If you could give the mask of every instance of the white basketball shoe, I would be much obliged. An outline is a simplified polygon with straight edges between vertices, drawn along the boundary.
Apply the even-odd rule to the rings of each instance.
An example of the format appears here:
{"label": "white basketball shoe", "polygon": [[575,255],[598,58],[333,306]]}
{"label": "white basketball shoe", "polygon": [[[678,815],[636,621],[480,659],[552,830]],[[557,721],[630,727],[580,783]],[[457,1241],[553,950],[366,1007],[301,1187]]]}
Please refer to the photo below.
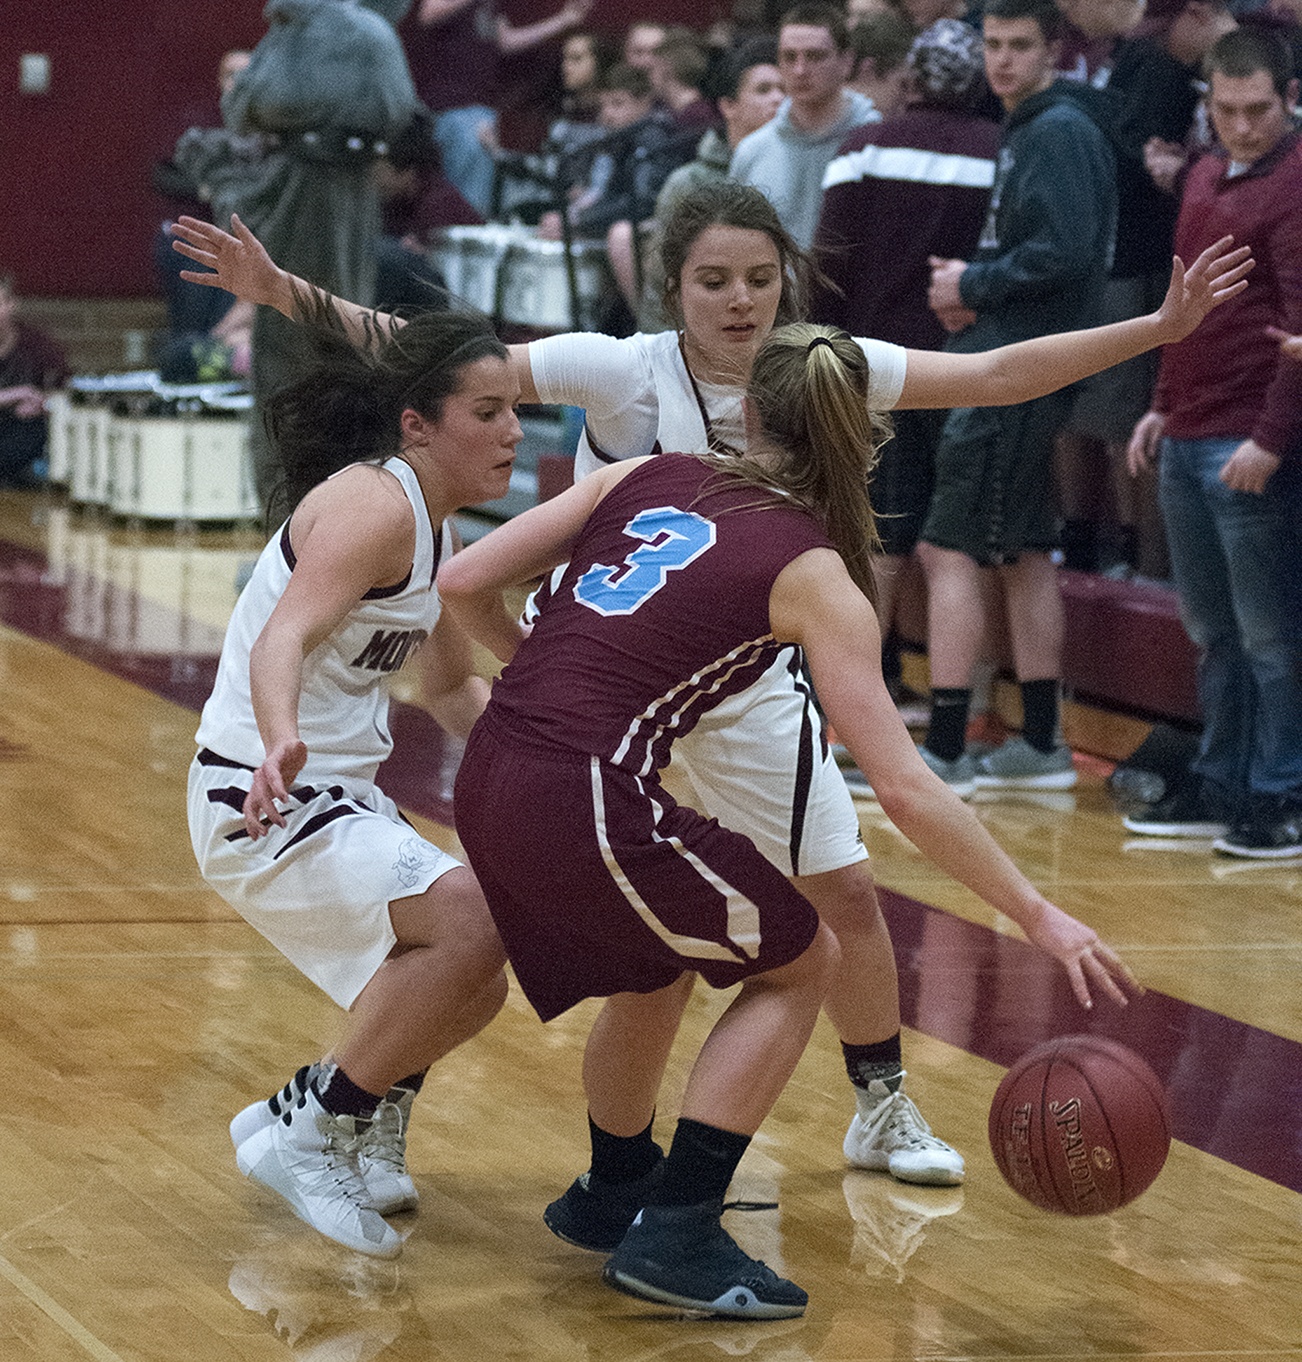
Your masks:
{"label": "white basketball shoe", "polygon": [[362,1137],[358,1152],[358,1168],[366,1189],[368,1206],[383,1215],[413,1210],[418,1206],[419,1193],[406,1165],[406,1133],[416,1092],[396,1086],[377,1107],[369,1128]]}
{"label": "white basketball shoe", "polygon": [[383,1258],[394,1258],[401,1250],[403,1239],[368,1204],[368,1192],[358,1170],[358,1151],[368,1124],[353,1117],[336,1115],[326,1111],[310,1088],[286,1115],[251,1135],[237,1149],[237,1162],[243,1174],[284,1198],[296,1215],[325,1236],[356,1251]]}
{"label": "white basketball shoe", "polygon": [[928,1185],[954,1186],[963,1183],[966,1165],[960,1154],[935,1136],[913,1102],[900,1090],[892,1092],[885,1082],[874,1078],[866,1089],[856,1088],[857,1112],[845,1137],[843,1148],[846,1159],[855,1167],[888,1172],[900,1182]]}

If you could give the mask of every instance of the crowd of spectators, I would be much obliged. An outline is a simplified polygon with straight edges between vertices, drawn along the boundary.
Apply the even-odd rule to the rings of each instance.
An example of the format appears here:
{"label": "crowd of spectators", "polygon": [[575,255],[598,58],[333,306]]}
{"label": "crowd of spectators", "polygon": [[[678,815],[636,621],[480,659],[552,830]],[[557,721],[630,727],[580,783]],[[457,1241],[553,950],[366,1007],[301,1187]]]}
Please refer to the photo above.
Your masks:
{"label": "crowd of spectators", "polygon": [[[1165,290],[1175,241],[1207,243],[1187,225],[1196,213],[1243,235],[1262,263],[1244,298],[1217,315],[1218,372],[1239,373],[1238,400],[1189,422],[1189,363],[1146,355],[1055,397],[1018,407],[901,414],[873,486],[883,518],[882,623],[889,634],[895,582],[910,558],[926,569],[933,696],[924,754],[956,787],[1070,784],[1075,775],[1058,727],[1062,621],[1056,566],[1171,578],[1167,530],[1186,540],[1188,515],[1158,491],[1159,433],[1255,443],[1264,456],[1251,483],[1220,476],[1225,496],[1282,506],[1275,551],[1298,577],[1296,466],[1302,458],[1302,368],[1261,329],[1302,333],[1300,196],[1273,189],[1302,158],[1293,129],[1302,46],[1302,0],[1004,0],[804,0],[788,5],[742,1],[708,32],[630,16],[622,32],[589,0],[570,0],[522,25],[496,0],[271,0],[267,38],[222,64],[224,128],[187,131],[169,167],[188,203],[224,225],[236,211],[287,268],[359,302],[414,308],[447,305],[430,253],[442,227],[508,220],[544,238],[602,242],[616,286],[596,324],[617,334],[660,328],[657,229],[678,194],[704,179],[730,177],[760,188],[821,271],[810,316],[914,348],[983,351],[1013,339],[1147,314]],[[1003,636],[1022,690],[1026,729],[1013,752],[966,751],[972,676]],[[549,111],[541,140],[516,136],[505,86],[507,62],[524,52],[553,76],[537,86]],[[1267,70],[1279,135],[1260,149],[1235,129],[1264,115],[1207,96],[1216,69],[1223,83]],[[259,316],[253,340],[253,387],[261,392],[293,372],[293,329]],[[209,291],[183,289],[165,266],[175,330],[220,338],[233,323]],[[1302,820],[1301,732],[1270,737],[1293,755],[1267,781],[1272,811]],[[1204,655],[1216,652],[1191,582],[1190,551],[1176,545],[1174,576]],[[1282,651],[1266,670],[1297,672],[1299,611],[1291,599],[1276,621]],[[1214,777],[1187,805],[1219,828],[1240,819]],[[1239,707],[1270,703],[1249,665]],[[1246,410],[1247,393],[1259,393],[1268,421]],[[1233,212],[1255,192],[1263,213]],[[1196,336],[1183,353],[1207,355]]]}

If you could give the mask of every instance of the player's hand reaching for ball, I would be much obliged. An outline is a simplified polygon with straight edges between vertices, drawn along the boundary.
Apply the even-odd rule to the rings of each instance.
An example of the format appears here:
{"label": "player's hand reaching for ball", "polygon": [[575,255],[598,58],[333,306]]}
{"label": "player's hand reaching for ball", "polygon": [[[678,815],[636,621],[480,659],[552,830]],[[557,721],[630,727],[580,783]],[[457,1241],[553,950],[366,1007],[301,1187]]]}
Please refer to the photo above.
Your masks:
{"label": "player's hand reaching for ball", "polygon": [[1057,959],[1066,970],[1075,996],[1084,1008],[1092,1008],[1095,989],[1123,1007],[1130,996],[1140,996],[1144,990],[1129,969],[1112,948],[1102,941],[1094,930],[1049,903],[1042,918],[1026,932],[1032,943]]}
{"label": "player's hand reaching for ball", "polygon": [[255,773],[252,784],[243,806],[246,830],[254,841],[266,834],[268,823],[284,828],[286,821],[276,802],[286,803],[289,799],[289,789],[307,761],[307,748],[301,740],[293,739],[280,742],[271,750]]}

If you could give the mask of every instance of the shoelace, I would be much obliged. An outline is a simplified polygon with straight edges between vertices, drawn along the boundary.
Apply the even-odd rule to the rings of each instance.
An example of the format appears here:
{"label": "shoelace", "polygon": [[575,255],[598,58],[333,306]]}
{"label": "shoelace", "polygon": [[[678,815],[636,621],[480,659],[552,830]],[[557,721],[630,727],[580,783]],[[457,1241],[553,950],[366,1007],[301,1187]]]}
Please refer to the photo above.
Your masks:
{"label": "shoelace", "polygon": [[345,1137],[337,1126],[328,1130],[321,1151],[323,1167],[317,1181],[328,1187],[334,1187],[351,1202],[364,1209],[367,1192],[354,1160],[369,1132],[370,1122],[360,1130],[354,1129],[352,1134]]}
{"label": "shoelace", "polygon": [[[382,1102],[378,1107],[369,1129],[360,1138],[359,1149],[371,1162],[381,1164],[397,1172],[405,1172],[405,1146],[406,1142],[401,1109],[396,1103]],[[387,1114],[389,1109],[395,1114],[391,1119]]]}
{"label": "shoelace", "polygon": [[897,1091],[888,1098],[889,1108],[879,1128],[892,1134],[911,1147],[929,1147],[943,1143],[935,1137],[914,1103],[902,1092]]}

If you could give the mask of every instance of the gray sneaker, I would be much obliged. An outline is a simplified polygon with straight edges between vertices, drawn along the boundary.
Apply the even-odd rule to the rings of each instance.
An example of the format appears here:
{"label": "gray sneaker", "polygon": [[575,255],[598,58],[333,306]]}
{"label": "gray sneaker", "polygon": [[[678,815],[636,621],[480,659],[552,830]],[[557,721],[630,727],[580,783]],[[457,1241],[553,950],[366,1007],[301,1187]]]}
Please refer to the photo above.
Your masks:
{"label": "gray sneaker", "polygon": [[1062,790],[1074,787],[1078,780],[1070,749],[1061,744],[1048,754],[1042,752],[1020,736],[1007,739],[1004,743],[978,760],[975,765],[975,786],[981,788],[1048,789]]}
{"label": "gray sneaker", "polygon": [[977,785],[976,774],[978,769],[970,753],[963,752],[955,760],[947,761],[935,755],[924,744],[917,748],[927,766],[936,774],[961,798],[966,799],[974,793]]}

